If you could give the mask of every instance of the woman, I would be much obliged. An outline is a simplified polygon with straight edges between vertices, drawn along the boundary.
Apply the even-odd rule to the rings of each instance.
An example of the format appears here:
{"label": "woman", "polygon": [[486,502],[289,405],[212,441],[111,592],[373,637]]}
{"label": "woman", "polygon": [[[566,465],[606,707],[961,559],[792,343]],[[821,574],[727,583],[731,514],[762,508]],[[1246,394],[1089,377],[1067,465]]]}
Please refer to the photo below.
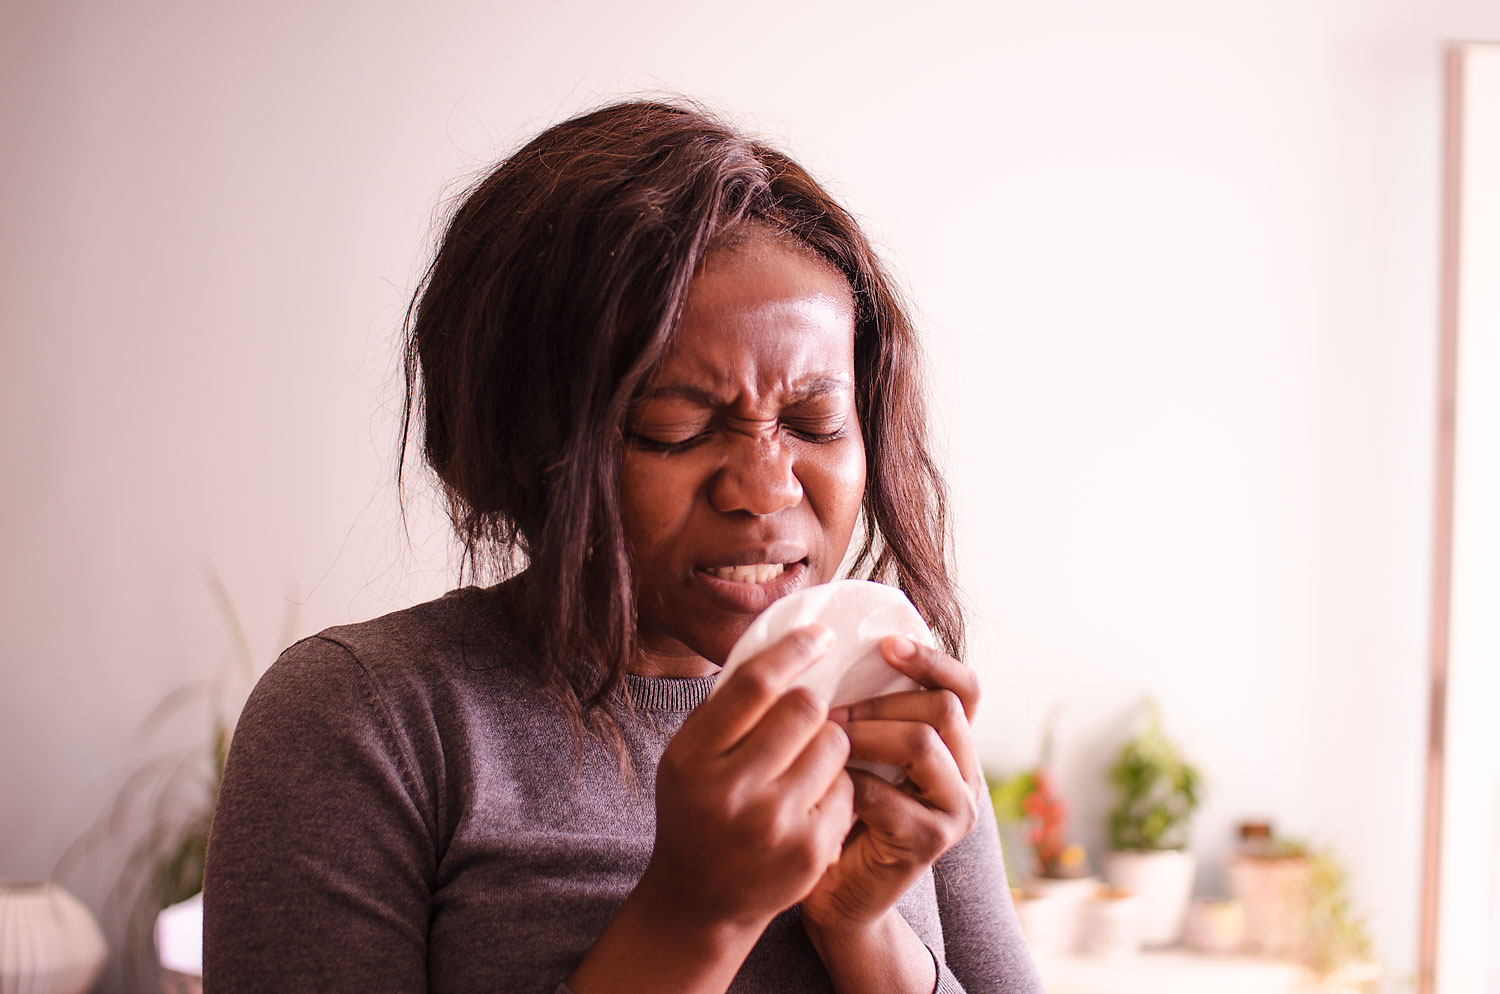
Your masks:
{"label": "woman", "polygon": [[[798,165],[695,111],[656,103],[625,103],[554,126],[502,164],[459,206],[409,314],[407,424],[420,423],[425,457],[444,487],[470,564],[508,579],[297,643],[265,675],[239,721],[215,818],[205,885],[207,990],[453,991],[1040,991],[1012,910],[969,728],[978,691],[960,656],[964,630],[946,561],[943,488],[928,453],[913,331],[859,228]],[[739,669],[709,701],[718,666],[758,612],[785,592],[836,578],[858,530],[851,571],[901,586],[928,621],[946,652],[887,639],[886,658],[926,689],[858,704],[835,715],[790,682],[828,648],[826,630],[795,631]],[[844,767],[850,756],[903,766],[902,786]]]}

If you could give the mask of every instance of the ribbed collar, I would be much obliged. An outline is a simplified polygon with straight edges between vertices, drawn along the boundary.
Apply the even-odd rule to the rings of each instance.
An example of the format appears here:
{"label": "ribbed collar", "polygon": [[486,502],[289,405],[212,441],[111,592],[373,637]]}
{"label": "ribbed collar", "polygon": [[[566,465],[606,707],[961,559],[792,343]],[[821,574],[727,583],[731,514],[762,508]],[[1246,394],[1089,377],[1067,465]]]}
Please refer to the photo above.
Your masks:
{"label": "ribbed collar", "polygon": [[718,678],[718,674],[696,678],[656,678],[624,674],[624,685],[636,707],[643,710],[681,713],[690,712],[707,698]]}

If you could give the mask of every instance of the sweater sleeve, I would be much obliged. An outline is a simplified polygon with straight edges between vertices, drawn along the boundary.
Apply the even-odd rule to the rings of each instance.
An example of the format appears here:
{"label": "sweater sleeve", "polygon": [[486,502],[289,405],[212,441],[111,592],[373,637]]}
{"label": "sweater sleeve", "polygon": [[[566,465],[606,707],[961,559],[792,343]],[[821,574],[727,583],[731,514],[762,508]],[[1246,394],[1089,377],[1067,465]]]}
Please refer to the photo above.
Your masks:
{"label": "sweater sleeve", "polygon": [[980,818],[968,836],[935,863],[933,873],[943,936],[945,962],[940,962],[936,994],[1043,994],[1043,988],[1018,921],[1008,887],[995,817],[987,791],[980,791]]}
{"label": "sweater sleeve", "polygon": [[211,830],[205,877],[204,989],[212,994],[267,991],[378,992],[425,992],[429,901],[436,863],[429,804],[413,775],[413,754],[360,663],[343,646],[317,636],[293,646],[267,671],[248,701],[234,734]]}

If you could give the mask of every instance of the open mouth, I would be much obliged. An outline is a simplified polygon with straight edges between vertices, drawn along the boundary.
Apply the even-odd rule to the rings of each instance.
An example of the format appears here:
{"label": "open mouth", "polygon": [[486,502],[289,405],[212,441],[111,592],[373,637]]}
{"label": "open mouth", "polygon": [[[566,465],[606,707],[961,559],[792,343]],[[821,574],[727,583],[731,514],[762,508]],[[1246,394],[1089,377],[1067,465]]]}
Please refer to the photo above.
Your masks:
{"label": "open mouth", "polygon": [[697,567],[694,572],[698,578],[698,585],[719,607],[737,613],[758,613],[774,601],[800,587],[807,581],[808,563],[806,557],[792,562],[757,562],[740,564]]}
{"label": "open mouth", "polygon": [[767,583],[779,577],[785,572],[786,564],[778,563],[759,563],[753,564],[706,568],[705,572],[720,579],[740,583]]}

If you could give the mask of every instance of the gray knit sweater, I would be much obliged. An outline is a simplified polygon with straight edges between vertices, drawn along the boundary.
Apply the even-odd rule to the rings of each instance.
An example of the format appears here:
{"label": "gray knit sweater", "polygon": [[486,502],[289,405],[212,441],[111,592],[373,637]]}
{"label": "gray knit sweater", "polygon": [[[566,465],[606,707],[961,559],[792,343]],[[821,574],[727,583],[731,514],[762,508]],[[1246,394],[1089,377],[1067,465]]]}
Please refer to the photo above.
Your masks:
{"label": "gray knit sweater", "polygon": [[[212,828],[205,884],[205,984],[210,994],[277,991],[370,992],[566,992],[565,981],[645,869],[654,839],[654,775],[664,745],[711,688],[713,679],[626,679],[637,714],[622,727],[636,782],[622,776],[617,755],[591,740],[577,744],[566,720],[529,678],[529,654],[499,618],[490,592],[470,590],[365,623],[326,631],[289,648],[260,681],[239,719]],[[901,900],[899,909],[935,956],[938,992],[1041,992],[1007,890],[992,812],[986,809],[979,825]],[[830,983],[792,908],[771,923],[729,989],[736,994],[831,991]]]}

